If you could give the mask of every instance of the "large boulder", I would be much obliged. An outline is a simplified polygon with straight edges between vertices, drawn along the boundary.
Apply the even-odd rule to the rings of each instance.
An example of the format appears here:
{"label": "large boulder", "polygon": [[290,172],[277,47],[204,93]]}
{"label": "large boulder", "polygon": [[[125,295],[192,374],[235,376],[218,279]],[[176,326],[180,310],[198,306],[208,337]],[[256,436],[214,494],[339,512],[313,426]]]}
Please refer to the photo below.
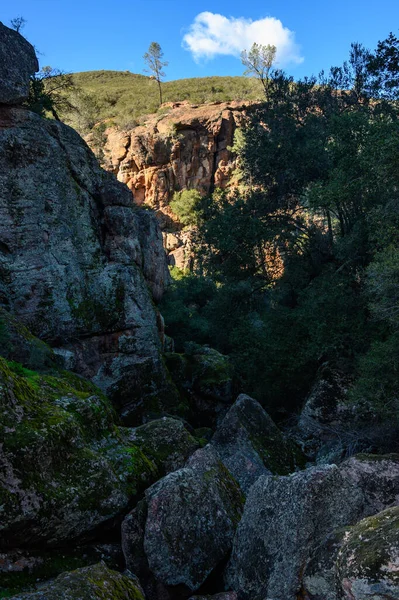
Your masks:
{"label": "large boulder", "polygon": [[[232,555],[227,573],[227,582],[243,599],[260,600],[267,597],[277,600],[294,600],[301,588],[304,571],[315,549],[335,530],[353,524],[368,515],[374,514],[398,502],[399,482],[399,463],[396,456],[379,457],[361,456],[348,460],[339,467],[335,465],[318,466],[286,477],[261,476],[250,490],[242,519],[236,533]],[[315,568],[309,576],[323,571],[323,566]]]}
{"label": "large boulder", "polygon": [[[141,510],[142,526],[132,519],[124,524],[123,533],[123,541],[128,568],[137,567],[137,562],[131,563],[130,557],[137,553],[131,551],[128,539],[131,531],[136,544],[140,544],[141,530],[143,530],[143,548],[149,569],[156,579],[168,586],[180,585],[191,591],[197,590],[216,566],[227,556],[232,544],[235,531],[241,517],[244,499],[237,483],[226,469],[213,449],[209,446],[194,453],[184,468],[169,474],[151,487],[145,493],[147,506],[146,513]],[[143,513],[145,517],[145,525],[143,525]]]}
{"label": "large boulder", "polygon": [[[303,406],[297,426],[296,432],[306,451],[312,459],[316,459],[320,463],[336,462],[341,459],[345,452],[344,432],[348,429],[347,423],[352,420],[351,408],[347,401],[347,394],[350,382],[348,376],[326,364],[320,370],[313,386]],[[349,444],[350,434],[346,440]]]}
{"label": "large boulder", "polygon": [[[374,455],[358,455],[344,462],[340,468],[341,472],[354,488],[362,491],[362,516],[374,515],[388,506],[398,505],[399,499],[399,455],[392,454],[380,456]],[[313,550],[303,575],[303,591],[305,599],[318,600],[337,600],[339,597],[336,585],[336,559],[347,533],[348,528],[342,528],[329,533]]]}
{"label": "large boulder", "polygon": [[338,598],[343,598],[349,600],[399,600],[399,507],[395,506],[371,517],[366,518],[348,530],[338,554],[336,565],[336,579],[338,583]]}
{"label": "large boulder", "polygon": [[309,555],[311,545],[335,528],[355,520],[358,514],[358,506],[361,501],[359,492],[347,483],[335,465],[314,468],[286,477],[275,477],[263,476],[254,484],[249,493],[242,519],[237,531],[227,576],[227,581],[231,588],[238,592],[243,600],[262,600],[267,597],[276,600],[294,600],[300,588],[301,574]]}
{"label": "large boulder", "polygon": [[59,544],[67,540],[87,534],[100,525],[104,525],[128,509],[134,499],[159,476],[155,466],[136,445],[128,442],[123,443],[114,419],[114,412],[109,402],[92,383],[65,371],[41,373],[24,368],[17,363],[10,363],[0,357],[0,533],[0,549],[4,551],[20,546],[27,547]]}
{"label": "large boulder", "polygon": [[194,453],[199,447],[199,443],[190,433],[184,425],[182,421],[173,418],[163,417],[163,418],[152,421],[134,429],[126,429],[126,434],[129,440],[139,447],[156,465],[162,475],[169,473],[183,467],[190,455]]}
{"label": "large boulder", "polygon": [[118,600],[146,600],[138,580],[133,576],[128,576],[112,570],[107,567],[103,561],[96,565],[83,568],[63,574],[46,584],[38,591],[11,596],[10,600]]}
{"label": "large boulder", "polygon": [[208,346],[202,346],[193,343],[186,345],[186,352],[182,354],[171,352],[165,353],[166,364],[182,396],[186,398],[189,410],[190,421],[199,426],[212,426],[225,414],[233,399],[233,392],[232,367],[227,356]]}
{"label": "large boulder", "polygon": [[29,94],[29,85],[30,77],[39,70],[39,67],[34,47],[22,36],[17,32],[7,27],[0,21],[0,104],[19,104],[25,100]]}
{"label": "large boulder", "polygon": [[212,439],[212,445],[217,451],[225,465],[239,483],[243,491],[247,492],[251,486],[261,475],[274,474],[284,475],[293,472],[299,465],[304,466],[304,458],[292,442],[286,440],[281,432],[270,417],[257,401],[241,393],[218,427]]}
{"label": "large boulder", "polygon": [[36,114],[23,109],[2,106],[0,114],[0,302],[38,337],[57,349],[57,353],[69,356],[69,366],[95,383],[116,402],[127,419],[139,419],[151,407],[151,411],[161,413],[164,405],[175,401],[175,391],[168,379],[160,353],[159,321],[149,289],[159,298],[169,278],[160,232],[157,228],[154,216],[133,206],[129,190],[100,168],[93,154],[75,131],[59,122],[42,119]]}

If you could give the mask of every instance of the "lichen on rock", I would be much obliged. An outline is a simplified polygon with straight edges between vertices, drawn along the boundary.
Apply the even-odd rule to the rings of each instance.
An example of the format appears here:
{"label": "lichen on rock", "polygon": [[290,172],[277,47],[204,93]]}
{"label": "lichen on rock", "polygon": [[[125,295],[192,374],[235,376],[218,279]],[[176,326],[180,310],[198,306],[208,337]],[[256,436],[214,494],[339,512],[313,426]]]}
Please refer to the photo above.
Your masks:
{"label": "lichen on rock", "polygon": [[395,506],[361,521],[347,531],[337,557],[336,566],[336,577],[339,584],[339,597],[351,600],[397,600],[399,596],[399,507]]}
{"label": "lichen on rock", "polygon": [[286,439],[270,417],[257,401],[242,393],[227,413],[223,420],[218,426],[211,443],[221,457],[225,465],[237,480],[244,492],[248,492],[251,486],[262,474],[288,474],[305,465],[305,460],[300,451],[292,441]]}
{"label": "lichen on rock", "polygon": [[221,462],[213,449],[209,445],[192,455],[185,467],[168,475],[149,488],[145,493],[146,499],[145,525],[140,526],[137,520],[139,515],[123,528],[123,543],[129,568],[129,556],[136,556],[129,549],[128,539],[132,530],[142,533],[133,536],[134,542],[139,548],[138,539],[142,535],[145,558],[154,577],[166,586],[182,585],[187,590],[193,591],[199,588],[211,572],[227,555],[231,547],[235,530],[241,518],[244,500],[243,496],[237,483]]}

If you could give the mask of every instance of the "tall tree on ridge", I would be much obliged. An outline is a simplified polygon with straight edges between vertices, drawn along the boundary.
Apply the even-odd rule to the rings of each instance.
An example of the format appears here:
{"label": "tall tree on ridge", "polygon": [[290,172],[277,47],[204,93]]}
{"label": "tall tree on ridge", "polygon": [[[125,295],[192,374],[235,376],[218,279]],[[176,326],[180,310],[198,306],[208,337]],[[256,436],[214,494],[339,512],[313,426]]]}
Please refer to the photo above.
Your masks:
{"label": "tall tree on ridge", "polygon": [[163,52],[160,45],[156,42],[152,42],[149,47],[148,52],[145,53],[143,57],[148,69],[145,69],[145,72],[149,72],[156,81],[159,89],[160,105],[162,104],[162,90],[161,83],[164,76],[165,78],[165,73],[163,70],[164,67],[168,66],[168,62],[162,60],[163,56]]}
{"label": "tall tree on ridge", "polygon": [[241,52],[241,59],[242,63],[246,68],[244,75],[253,75],[259,79],[263,87],[266,98],[268,101],[268,87],[270,74],[276,55],[276,46],[270,44],[266,45],[258,44],[255,42],[248,53],[246,49]]}

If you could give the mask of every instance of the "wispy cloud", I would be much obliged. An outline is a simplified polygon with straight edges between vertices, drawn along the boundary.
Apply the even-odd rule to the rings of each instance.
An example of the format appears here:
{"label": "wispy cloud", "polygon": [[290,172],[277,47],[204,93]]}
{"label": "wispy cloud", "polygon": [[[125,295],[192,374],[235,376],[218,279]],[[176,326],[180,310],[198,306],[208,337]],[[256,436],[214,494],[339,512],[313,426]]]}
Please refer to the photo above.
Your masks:
{"label": "wispy cloud", "polygon": [[229,55],[238,56],[243,49],[249,50],[254,42],[265,45],[270,44],[275,45],[277,49],[276,61],[280,67],[291,63],[298,64],[303,61],[299,47],[295,41],[295,33],[283,26],[281,21],[273,17],[267,17],[257,20],[229,17],[209,12],[203,12],[197,15],[183,39],[183,47],[192,53],[194,60],[211,59],[218,55]]}

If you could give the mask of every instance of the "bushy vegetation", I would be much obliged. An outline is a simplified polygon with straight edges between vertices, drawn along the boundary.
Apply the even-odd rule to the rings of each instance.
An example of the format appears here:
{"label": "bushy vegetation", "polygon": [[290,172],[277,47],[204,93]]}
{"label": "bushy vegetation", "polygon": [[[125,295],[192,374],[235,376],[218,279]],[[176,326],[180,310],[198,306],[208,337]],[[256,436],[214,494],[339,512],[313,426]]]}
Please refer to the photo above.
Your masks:
{"label": "bushy vegetation", "polygon": [[174,214],[178,217],[180,222],[184,225],[197,225],[199,216],[198,209],[201,202],[201,195],[198,190],[190,189],[192,190],[184,190],[180,192],[176,192],[173,197],[173,199],[170,203],[170,207]]}
{"label": "bushy vegetation", "polygon": [[[86,133],[94,112],[96,116],[96,122],[107,119],[122,127],[133,127],[142,115],[158,112],[159,106],[159,94],[157,82],[147,76],[127,72],[111,71],[92,71],[72,74],[71,77],[75,88],[66,94],[72,105],[76,105],[76,94],[79,89],[78,113],[73,110],[63,110],[62,115],[63,120],[75,127],[81,132]],[[164,82],[162,86],[163,102],[179,102],[187,100],[192,103],[201,103],[218,101],[245,100],[258,100],[262,98],[262,88],[258,80],[241,77],[206,77]],[[84,121],[83,126],[79,119]]]}
{"label": "bushy vegetation", "polygon": [[255,110],[235,145],[241,171],[241,188],[233,194],[218,191],[195,208],[199,225],[196,274],[180,274],[163,302],[168,334],[175,338],[179,349],[188,341],[206,342],[230,356],[244,390],[261,400],[274,414],[299,408],[321,365],[326,363],[351,377],[354,382],[350,397],[368,404],[381,419],[399,420],[399,360],[399,234],[399,40],[392,34],[371,53],[358,44],[352,45],[348,63],[331,69],[330,74],[295,82],[280,71],[271,72],[266,102]]}

